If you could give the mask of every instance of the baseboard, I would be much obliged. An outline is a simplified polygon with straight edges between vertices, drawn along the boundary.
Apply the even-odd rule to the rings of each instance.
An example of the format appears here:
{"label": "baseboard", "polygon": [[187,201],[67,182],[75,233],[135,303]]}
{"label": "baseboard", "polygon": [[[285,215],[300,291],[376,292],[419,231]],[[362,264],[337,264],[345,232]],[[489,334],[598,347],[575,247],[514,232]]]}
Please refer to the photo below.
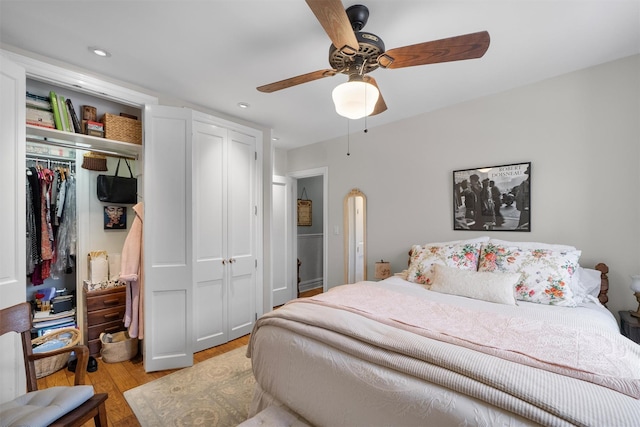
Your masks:
{"label": "baseboard", "polygon": [[323,278],[321,277],[309,280],[301,281],[299,285],[299,288],[300,292],[305,292],[313,289],[322,288],[323,286]]}

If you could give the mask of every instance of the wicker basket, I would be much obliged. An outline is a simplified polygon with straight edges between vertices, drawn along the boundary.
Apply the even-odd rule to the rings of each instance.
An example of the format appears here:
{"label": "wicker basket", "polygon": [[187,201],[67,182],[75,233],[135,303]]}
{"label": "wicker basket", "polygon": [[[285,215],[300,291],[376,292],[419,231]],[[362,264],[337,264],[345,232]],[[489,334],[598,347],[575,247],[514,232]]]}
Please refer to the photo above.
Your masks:
{"label": "wicker basket", "polygon": [[[69,353],[65,353],[41,359],[35,361],[36,375],[38,379],[49,375],[65,367],[71,354]],[[78,330],[70,327],[71,328],[62,328],[32,340],[32,345],[35,346],[43,344],[53,339],[59,339],[66,342],[66,344],[63,348],[73,347],[79,343],[80,339],[80,334]],[[46,352],[42,352],[41,354],[46,354]]]}
{"label": "wicker basket", "polygon": [[138,144],[142,144],[142,126],[141,121],[121,116],[109,114],[108,113],[103,115],[101,120],[104,125],[104,137],[108,139]]}
{"label": "wicker basket", "polygon": [[104,362],[109,363],[116,363],[129,360],[136,356],[138,352],[138,339],[130,337],[127,331],[122,331],[111,334],[100,333],[100,340],[102,345],[100,354]]}

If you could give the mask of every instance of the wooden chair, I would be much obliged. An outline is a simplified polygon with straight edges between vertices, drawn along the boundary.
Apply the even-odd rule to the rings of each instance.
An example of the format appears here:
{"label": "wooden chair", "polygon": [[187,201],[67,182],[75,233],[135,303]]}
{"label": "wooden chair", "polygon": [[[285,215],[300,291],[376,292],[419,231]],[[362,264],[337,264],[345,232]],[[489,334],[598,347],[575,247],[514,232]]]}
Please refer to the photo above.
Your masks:
{"label": "wooden chair", "polygon": [[[27,393],[18,397],[12,401],[0,404],[0,418],[3,426],[23,425],[76,426],[81,426],[93,417],[96,427],[107,427],[107,420],[105,403],[108,396],[106,393],[95,394],[92,385],[83,385],[86,368],[89,355],[88,347],[81,345],[60,349],[45,353],[34,354],[32,351],[31,336],[32,321],[31,306],[26,302],[0,310],[0,336],[10,332],[15,332],[21,335],[27,387]],[[55,355],[74,351],[78,361],[75,373],[74,386],[52,387],[38,391],[35,364],[36,360]]]}

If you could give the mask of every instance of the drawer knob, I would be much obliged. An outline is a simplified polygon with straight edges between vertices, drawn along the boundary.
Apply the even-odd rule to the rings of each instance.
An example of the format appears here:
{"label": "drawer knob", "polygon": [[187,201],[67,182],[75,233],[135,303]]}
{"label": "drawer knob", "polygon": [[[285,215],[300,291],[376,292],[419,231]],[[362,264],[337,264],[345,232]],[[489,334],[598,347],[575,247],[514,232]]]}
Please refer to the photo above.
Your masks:
{"label": "drawer knob", "polygon": [[112,299],[108,300],[104,300],[103,303],[105,305],[113,305],[118,304],[119,300],[117,299]]}

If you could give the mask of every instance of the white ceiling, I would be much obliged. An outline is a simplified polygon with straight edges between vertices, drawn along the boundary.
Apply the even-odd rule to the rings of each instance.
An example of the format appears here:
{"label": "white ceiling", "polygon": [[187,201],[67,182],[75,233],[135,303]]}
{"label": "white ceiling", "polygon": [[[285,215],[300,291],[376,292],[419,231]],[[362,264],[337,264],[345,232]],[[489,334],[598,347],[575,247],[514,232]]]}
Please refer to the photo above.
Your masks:
{"label": "white ceiling", "polygon": [[[27,50],[123,81],[273,129],[276,147],[291,148],[341,136],[365,127],[364,119],[349,123],[335,113],[331,99],[332,88],[347,80],[342,74],[267,94],[256,91],[257,86],[329,67],[328,58],[330,41],[304,0],[114,1],[86,0],[64,1],[0,0],[0,41],[5,48]],[[491,34],[491,44],[485,56],[479,59],[398,69],[379,69],[373,72],[388,107],[385,113],[366,119],[369,128],[605,62],[640,53],[640,1],[515,0],[473,1],[364,0],[342,2],[346,7],[358,3],[365,4],[371,12],[365,30],[382,37],[387,49],[485,30]],[[112,53],[111,58],[100,58],[89,52],[87,46],[100,46]],[[250,109],[238,109],[238,102],[250,103]]]}

